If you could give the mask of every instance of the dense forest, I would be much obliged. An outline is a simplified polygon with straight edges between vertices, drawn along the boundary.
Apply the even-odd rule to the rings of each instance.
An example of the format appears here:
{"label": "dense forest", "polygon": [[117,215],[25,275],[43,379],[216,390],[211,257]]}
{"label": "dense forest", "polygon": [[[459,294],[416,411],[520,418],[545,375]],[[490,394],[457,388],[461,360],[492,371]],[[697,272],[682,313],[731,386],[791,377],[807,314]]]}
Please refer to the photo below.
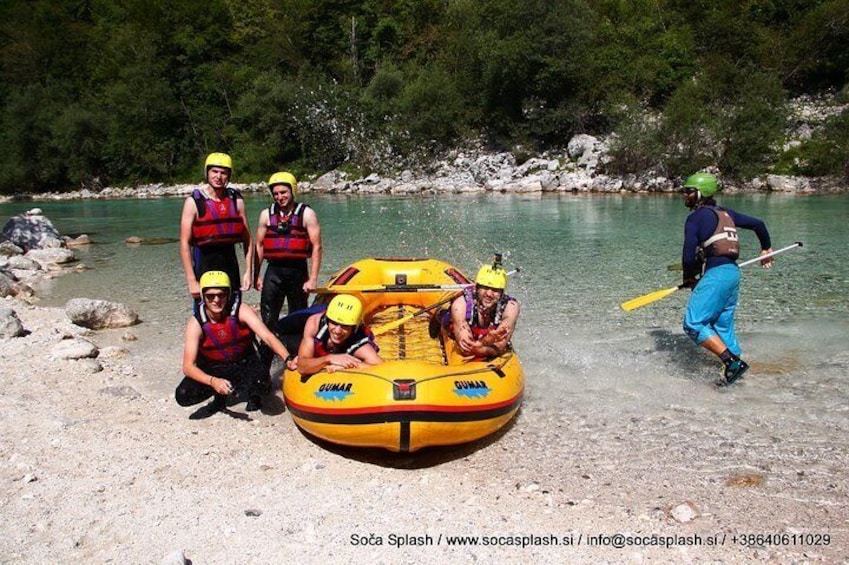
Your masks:
{"label": "dense forest", "polygon": [[768,171],[810,175],[844,175],[849,161],[849,112],[836,113],[802,145],[782,150],[787,130],[787,101],[799,96],[828,94],[845,103],[849,97],[849,0],[4,0],[0,5],[0,193],[38,192],[109,185],[200,180],[203,157],[210,151],[229,151],[235,159],[235,182],[259,181],[283,166],[301,175],[337,168],[384,172],[426,161],[440,151],[472,142],[494,149],[533,152],[564,146],[573,134],[615,135],[609,173],[692,170],[713,164],[729,177],[743,179]]}

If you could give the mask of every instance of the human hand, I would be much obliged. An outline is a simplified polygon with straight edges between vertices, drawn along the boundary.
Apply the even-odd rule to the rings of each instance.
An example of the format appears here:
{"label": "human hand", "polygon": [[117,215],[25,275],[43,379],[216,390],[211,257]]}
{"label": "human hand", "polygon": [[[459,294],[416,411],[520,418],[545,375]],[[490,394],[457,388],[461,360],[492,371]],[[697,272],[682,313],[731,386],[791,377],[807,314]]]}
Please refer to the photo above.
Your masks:
{"label": "human hand", "polygon": [[196,298],[196,299],[200,298],[200,286],[198,281],[194,280],[193,282],[189,282],[189,291],[192,297]]}
{"label": "human hand", "polygon": [[217,394],[224,395],[228,395],[233,392],[233,388],[232,383],[228,380],[215,377],[210,378],[210,386],[214,389]]}
{"label": "human hand", "polygon": [[252,277],[251,274],[246,272],[242,277],[242,284],[240,288],[241,291],[247,291],[251,289],[251,281]]}
{"label": "human hand", "polygon": [[[770,257],[765,259],[761,260],[761,264],[764,269],[768,269],[772,268],[774,260]],[[760,252],[759,256],[762,256],[772,252],[772,248],[768,248]]]}
{"label": "human hand", "polygon": [[685,278],[682,283],[681,288],[694,289],[697,285],[699,281],[695,278]]}
{"label": "human hand", "polygon": [[316,281],[310,278],[303,284],[302,288],[303,292],[308,294],[316,289],[317,287]]}
{"label": "human hand", "polygon": [[508,331],[506,327],[499,326],[482,337],[479,343],[484,346],[489,346],[497,342],[502,340],[507,337]]}
{"label": "human hand", "polygon": [[289,370],[293,371],[297,371],[297,367],[298,357],[296,356],[289,356],[286,360],[286,366]]}
{"label": "human hand", "polygon": [[330,364],[340,368],[347,369],[359,367],[361,363],[359,359],[349,354],[332,354],[329,356]]}

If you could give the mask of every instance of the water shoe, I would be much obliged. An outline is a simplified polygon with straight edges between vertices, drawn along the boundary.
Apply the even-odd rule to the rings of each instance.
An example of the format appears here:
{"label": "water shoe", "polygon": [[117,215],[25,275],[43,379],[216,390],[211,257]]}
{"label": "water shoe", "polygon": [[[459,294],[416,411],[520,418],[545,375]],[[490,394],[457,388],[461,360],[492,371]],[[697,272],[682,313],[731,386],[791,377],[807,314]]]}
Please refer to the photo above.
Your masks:
{"label": "water shoe", "polygon": [[724,367],[724,381],[722,385],[727,386],[732,384],[741,378],[749,368],[749,365],[741,359],[736,359]]}

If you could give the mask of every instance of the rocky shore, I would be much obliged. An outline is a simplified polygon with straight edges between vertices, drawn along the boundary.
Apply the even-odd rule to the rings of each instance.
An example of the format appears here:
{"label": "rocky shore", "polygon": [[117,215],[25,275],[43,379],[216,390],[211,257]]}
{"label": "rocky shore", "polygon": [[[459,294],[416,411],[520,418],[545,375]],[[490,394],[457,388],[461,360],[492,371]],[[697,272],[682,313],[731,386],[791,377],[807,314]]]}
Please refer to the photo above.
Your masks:
{"label": "rocky shore", "polygon": [[[423,171],[404,170],[396,176],[389,177],[373,174],[360,178],[353,178],[343,171],[333,170],[313,179],[299,180],[299,190],[304,193],[354,195],[414,195],[477,193],[636,193],[671,193],[679,189],[679,180],[648,174],[617,177],[599,172],[599,165],[605,158],[607,142],[588,135],[579,135],[572,139],[566,149],[546,153],[519,164],[511,152],[490,153],[483,150],[453,151]],[[726,185],[725,192],[769,192],[807,194],[841,192],[849,189],[845,179],[826,177],[817,178],[770,175],[754,179],[745,185]],[[170,196],[188,196],[197,184],[171,185],[153,184],[134,187],[108,187],[98,192],[85,189],[60,193],[46,193],[32,197],[39,200],[145,198],[158,198]],[[232,186],[244,192],[265,192],[266,183],[234,184]]]}

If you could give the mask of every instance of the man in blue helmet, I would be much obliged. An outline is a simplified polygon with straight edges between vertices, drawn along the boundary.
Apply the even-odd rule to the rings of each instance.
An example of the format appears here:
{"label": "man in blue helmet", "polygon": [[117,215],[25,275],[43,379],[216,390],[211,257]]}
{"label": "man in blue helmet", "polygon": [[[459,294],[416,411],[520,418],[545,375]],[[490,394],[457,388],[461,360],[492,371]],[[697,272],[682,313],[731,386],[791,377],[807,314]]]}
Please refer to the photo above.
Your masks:
{"label": "man in blue helmet", "polygon": [[[714,196],[720,189],[716,176],[705,173],[696,173],[685,180],[683,192],[685,205],[692,210],[685,221],[685,235],[682,255],[683,275],[683,286],[693,291],[687,305],[683,327],[688,336],[699,345],[718,356],[723,364],[723,380],[718,384],[729,385],[742,377],[750,366],[740,358],[741,350],[735,334],[734,316],[738,300],[740,274],[736,261],[739,256],[738,228],[754,230],[762,249],[760,256],[772,252],[769,232],[763,221],[717,205]],[[772,257],[761,261],[764,268],[772,267]]]}

